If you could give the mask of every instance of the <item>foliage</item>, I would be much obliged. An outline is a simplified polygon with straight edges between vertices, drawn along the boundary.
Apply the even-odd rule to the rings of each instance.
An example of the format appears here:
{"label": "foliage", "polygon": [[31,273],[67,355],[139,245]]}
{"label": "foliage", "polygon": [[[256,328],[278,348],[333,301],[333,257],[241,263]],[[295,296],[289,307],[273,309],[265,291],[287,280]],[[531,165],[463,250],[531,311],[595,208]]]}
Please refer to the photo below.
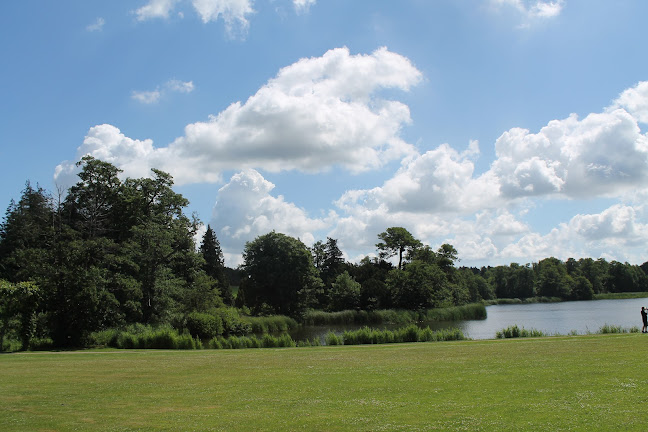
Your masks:
{"label": "foliage", "polygon": [[186,328],[192,336],[201,339],[209,339],[223,334],[223,323],[221,317],[215,314],[203,313],[194,311],[187,316],[186,323]]}
{"label": "foliage", "polygon": [[395,330],[379,330],[366,327],[352,331],[344,331],[343,338],[343,345],[374,344],[383,344],[413,342],[430,342],[447,341],[466,340],[460,329],[446,329],[435,331],[431,330],[430,327],[420,328],[415,325],[411,325]]}
{"label": "foliage", "polygon": [[232,306],[235,302],[230,287],[230,283],[225,270],[223,253],[219,242],[215,234],[210,225],[208,225],[200,246],[200,252],[204,260],[203,268],[206,274],[217,281],[221,296],[225,304]]}
{"label": "foliage", "polygon": [[402,268],[403,257],[405,253],[410,253],[417,248],[422,246],[421,242],[413,237],[411,233],[404,228],[400,227],[389,227],[386,231],[379,234],[378,236],[381,241],[375,245],[380,252],[380,258],[385,259],[398,255],[399,259],[398,264],[398,269]]}
{"label": "foliage", "polygon": [[202,349],[202,344],[199,339],[195,339],[188,333],[179,333],[174,329],[168,326],[157,327],[147,326],[133,326],[128,329],[122,331],[113,329],[94,333],[90,335],[91,344],[101,346],[107,346],[120,349],[178,349],[185,350]]}
{"label": "foliage", "polygon": [[279,348],[296,347],[297,343],[286,333],[284,333],[279,336],[276,336],[265,334],[260,338],[254,335],[248,336],[230,336],[226,338],[222,337],[215,338],[209,341],[208,348],[215,349],[233,349],[256,348]]}
{"label": "foliage", "polygon": [[343,274],[338,275],[331,287],[329,305],[330,310],[335,311],[343,310],[347,308],[358,309],[360,308],[361,285],[352,278],[346,270]]}
{"label": "foliage", "polygon": [[517,325],[513,325],[506,328],[502,330],[496,332],[496,338],[500,339],[509,338],[539,337],[543,337],[548,336],[540,330],[532,329],[528,330],[523,327],[519,328]]}
{"label": "foliage", "polygon": [[293,318],[281,315],[270,315],[272,316],[254,317],[243,317],[242,320],[244,323],[249,324],[252,333],[272,333],[285,332],[297,328],[299,325],[297,321]]}
{"label": "foliage", "polygon": [[36,329],[36,314],[41,295],[41,291],[37,285],[31,282],[19,282],[15,284],[0,279],[0,350],[4,345],[4,340],[5,336],[10,330],[14,330],[16,336],[20,339],[22,349],[25,350],[29,348],[30,340],[34,336]]}
{"label": "foliage", "polygon": [[244,262],[242,266],[246,277],[241,283],[240,289],[245,292],[246,305],[257,313],[261,312],[266,308],[273,313],[297,317],[314,302],[316,291],[322,288],[322,283],[313,264],[311,253],[301,241],[292,237],[274,231],[258,237],[253,241],[247,243],[243,254]]}
{"label": "foliage", "polygon": [[474,319],[486,319],[486,309],[483,303],[475,303],[466,305],[432,309],[418,311],[404,310],[386,310],[364,311],[349,310],[334,312],[315,311],[313,310],[307,312],[304,316],[303,323],[307,325],[358,324],[407,324],[422,321],[454,321]]}

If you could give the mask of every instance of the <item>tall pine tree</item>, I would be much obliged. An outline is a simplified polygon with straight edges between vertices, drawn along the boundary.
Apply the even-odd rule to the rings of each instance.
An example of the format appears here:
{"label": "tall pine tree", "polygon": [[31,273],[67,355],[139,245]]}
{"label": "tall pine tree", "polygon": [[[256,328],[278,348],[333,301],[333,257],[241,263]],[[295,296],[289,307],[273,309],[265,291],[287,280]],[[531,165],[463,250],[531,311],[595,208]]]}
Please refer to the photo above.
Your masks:
{"label": "tall pine tree", "polygon": [[208,224],[200,247],[200,251],[205,261],[203,268],[207,275],[217,280],[219,285],[223,302],[228,305],[234,305],[234,300],[230,288],[228,279],[225,270],[223,253],[218,240],[214,232]]}

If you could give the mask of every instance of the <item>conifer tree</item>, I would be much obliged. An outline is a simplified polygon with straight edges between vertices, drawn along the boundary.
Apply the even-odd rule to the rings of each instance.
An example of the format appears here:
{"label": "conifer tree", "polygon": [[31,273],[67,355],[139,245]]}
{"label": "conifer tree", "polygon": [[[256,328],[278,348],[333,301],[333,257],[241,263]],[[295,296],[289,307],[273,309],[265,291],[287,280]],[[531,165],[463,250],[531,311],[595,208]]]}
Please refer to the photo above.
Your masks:
{"label": "conifer tree", "polygon": [[210,276],[218,281],[222,299],[225,304],[230,305],[234,305],[234,300],[229,286],[229,282],[226,275],[222,250],[219,242],[212,228],[208,225],[207,229],[203,237],[202,242],[200,247],[200,251],[205,261],[203,268],[208,276]]}

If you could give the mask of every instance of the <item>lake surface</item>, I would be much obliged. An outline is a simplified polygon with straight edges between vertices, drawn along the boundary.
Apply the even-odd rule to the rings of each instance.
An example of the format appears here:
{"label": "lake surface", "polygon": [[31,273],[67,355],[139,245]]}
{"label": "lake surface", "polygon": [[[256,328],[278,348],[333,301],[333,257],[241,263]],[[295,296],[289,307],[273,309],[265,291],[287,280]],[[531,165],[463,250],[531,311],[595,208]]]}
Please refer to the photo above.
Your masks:
{"label": "lake surface", "polygon": [[[573,331],[583,335],[589,332],[596,332],[605,324],[629,328],[635,326],[642,328],[640,312],[642,306],[648,307],[648,298],[634,299],[577,301],[554,303],[543,303],[487,306],[487,319],[482,320],[418,323],[423,327],[430,326],[433,330],[456,327],[462,330],[467,337],[474,339],[494,339],[496,332],[513,325],[526,328],[539,330],[547,334],[568,334]],[[319,338],[322,342],[330,329],[340,334],[346,330],[354,330],[363,326],[351,325],[314,326],[304,327],[290,333],[295,340]],[[387,325],[377,325],[373,327],[393,329],[401,326]]]}
{"label": "lake surface", "polygon": [[[542,331],[548,334],[568,334],[572,331],[582,334],[589,332],[596,332],[606,324],[630,328],[634,326],[641,328],[642,324],[640,312],[642,306],[648,307],[648,298],[633,299],[576,301],[554,303],[543,303],[512,305],[495,305],[487,307],[487,319],[479,321],[462,321],[453,323],[472,339],[489,339],[494,338],[496,332],[512,325]],[[452,326],[449,322],[443,324]]]}

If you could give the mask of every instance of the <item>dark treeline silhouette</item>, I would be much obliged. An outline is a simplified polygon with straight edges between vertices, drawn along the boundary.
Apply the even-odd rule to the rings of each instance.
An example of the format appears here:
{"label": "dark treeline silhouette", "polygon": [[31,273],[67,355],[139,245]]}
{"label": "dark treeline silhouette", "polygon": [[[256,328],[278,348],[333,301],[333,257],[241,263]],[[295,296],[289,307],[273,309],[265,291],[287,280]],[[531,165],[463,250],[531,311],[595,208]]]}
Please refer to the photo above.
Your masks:
{"label": "dark treeline silhouette", "polygon": [[[308,247],[298,239],[272,231],[247,243],[243,252],[244,263],[237,269],[226,268],[215,228],[208,226],[198,246],[194,240],[200,222],[183,214],[189,202],[174,190],[171,175],[154,169],[150,178],[119,180],[119,168],[86,155],[79,163],[79,181],[66,192],[54,195],[27,182],[18,202],[10,202],[0,228],[0,350],[6,338],[19,341],[24,350],[38,340],[49,339],[54,347],[77,347],[89,344],[92,332],[136,326],[169,326],[204,338],[252,332],[252,316],[286,315],[288,322],[300,321],[309,309],[333,312],[346,310],[367,311],[390,309],[421,310],[463,305],[492,299],[545,297],[565,299],[591,299],[595,293],[648,291],[647,263],[639,266],[607,260],[547,258],[532,264],[475,268],[457,267],[458,253],[452,245],[444,244],[436,249],[424,244],[402,227],[391,227],[378,235],[377,258],[366,257],[356,264],[345,261],[336,239],[328,238]],[[398,260],[397,266],[386,260],[393,257]],[[231,286],[239,288],[234,296]]]}

